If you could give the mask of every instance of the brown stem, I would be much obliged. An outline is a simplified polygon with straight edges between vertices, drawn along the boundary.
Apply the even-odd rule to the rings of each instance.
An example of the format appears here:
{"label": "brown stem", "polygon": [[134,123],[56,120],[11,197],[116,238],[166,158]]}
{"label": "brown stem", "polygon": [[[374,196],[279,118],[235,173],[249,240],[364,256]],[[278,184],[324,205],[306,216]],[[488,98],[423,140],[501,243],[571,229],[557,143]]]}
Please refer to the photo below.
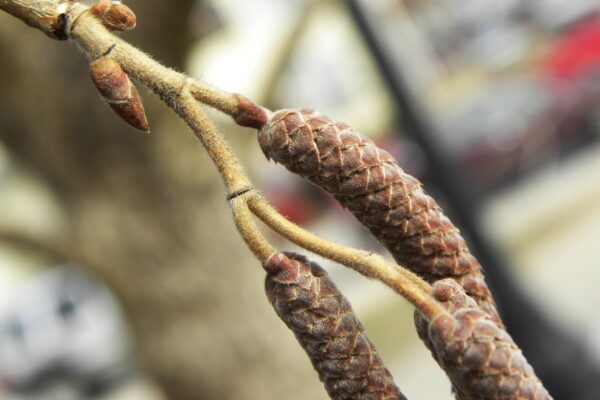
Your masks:
{"label": "brown stem", "polygon": [[62,0],[0,0],[0,9],[5,11],[20,19],[29,25],[40,30],[55,39],[64,40],[68,38],[65,28],[65,14],[68,10],[71,2]]}
{"label": "brown stem", "polygon": [[369,278],[377,279],[398,293],[410,302],[426,316],[432,318],[446,312],[431,296],[431,289],[429,285],[411,272],[390,263],[377,254],[346,247],[326,240],[303,229],[290,222],[270,206],[262,197],[255,193],[246,194],[248,205],[251,211],[268,226],[278,233],[294,243],[316,254],[351,268]]}
{"label": "brown stem", "polygon": [[[25,9],[30,11],[12,14],[27,21],[36,12],[42,12],[42,4],[54,9],[54,23],[65,20],[65,31],[91,59],[95,60],[109,53],[129,75],[137,79],[153,91],[189,125],[206,149],[219,171],[227,189],[229,199],[241,199],[234,202],[247,201],[251,210],[272,228],[287,238],[316,253],[354,269],[368,277],[378,279],[409,300],[425,315],[432,318],[446,311],[430,296],[430,287],[412,273],[389,263],[372,253],[347,248],[324,240],[291,224],[259,196],[253,192],[251,183],[243,168],[211,121],[206,117],[195,97],[199,97],[208,104],[221,109],[236,119],[246,120],[251,115],[258,126],[265,115],[265,111],[239,95],[232,95],[207,86],[160,64],[144,53],[111,33],[92,14],[87,12],[88,8],[78,3],[70,3],[65,15],[59,14],[64,7],[61,1],[46,0],[42,2],[30,1]],[[21,0],[1,0],[0,7],[8,12],[14,8],[10,4],[21,4]],[[270,252],[270,247],[263,243],[252,250],[261,257]],[[247,230],[250,226],[237,222],[245,239],[250,239],[256,232]],[[237,208],[235,215],[239,216],[242,209]]]}
{"label": "brown stem", "polygon": [[261,262],[265,262],[267,260],[277,252],[268,242],[259,230],[253,219],[253,215],[249,209],[246,202],[243,198],[237,197],[230,201],[235,223],[240,234],[249,248]]}

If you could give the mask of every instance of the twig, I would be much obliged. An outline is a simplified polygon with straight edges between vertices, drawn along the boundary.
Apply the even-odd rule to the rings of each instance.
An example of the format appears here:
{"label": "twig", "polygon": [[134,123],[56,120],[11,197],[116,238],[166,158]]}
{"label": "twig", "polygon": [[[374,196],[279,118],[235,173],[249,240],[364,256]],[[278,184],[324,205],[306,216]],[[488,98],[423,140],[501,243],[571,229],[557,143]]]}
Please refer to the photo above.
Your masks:
{"label": "twig", "polygon": [[[189,125],[204,146],[217,167],[227,189],[228,198],[235,205],[234,217],[244,219],[235,223],[246,241],[253,241],[252,250],[259,258],[274,252],[249,222],[248,216],[238,202],[247,201],[249,209],[280,234],[307,249],[356,270],[366,276],[379,280],[406,298],[428,317],[433,317],[446,311],[431,297],[429,285],[404,269],[388,263],[375,254],[347,248],[324,240],[303,230],[288,222],[254,192],[250,181],[243,168],[211,121],[207,119],[197,99],[239,120],[260,126],[261,118],[266,118],[265,111],[250,102],[242,96],[221,91],[164,66],[110,32],[89,12],[87,7],[75,2],[65,9],[64,2],[59,0],[46,0],[42,2],[30,1],[12,14],[49,33],[63,30],[93,61],[108,54],[118,62],[126,73],[152,90]],[[57,17],[53,24],[35,24],[35,8],[42,3],[46,7],[55,6],[54,13],[47,13]],[[15,0],[0,0],[0,8],[10,12],[14,10],[13,4],[22,2]],[[46,26],[51,26],[57,31],[52,31]]]}
{"label": "twig", "polygon": [[236,223],[237,228],[247,245],[255,255],[261,262],[265,262],[267,260],[277,252],[267,241],[257,227],[253,219],[253,215],[249,209],[247,203],[243,197],[239,196],[231,200],[231,206],[235,223]]}
{"label": "twig", "polygon": [[[287,110],[272,114],[240,95],[224,92],[163,66],[144,53],[112,34],[89,12],[89,8],[76,1],[54,0],[0,0],[0,8],[56,39],[73,39],[92,61],[108,56],[120,70],[99,83],[111,85],[113,77],[123,83],[130,75],[152,90],[187,123],[204,146],[223,179],[237,228],[251,250],[263,262],[273,261],[276,252],[256,226],[253,217],[257,217],[281,236],[312,252],[351,268],[367,277],[379,280],[411,302],[430,323],[427,332],[421,332],[438,360],[447,371],[470,372],[475,362],[489,360],[481,344],[505,334],[486,286],[480,278],[479,265],[470,254],[458,232],[444,216],[435,202],[419,191],[419,183],[403,173],[388,154],[381,151],[346,125],[337,123],[308,110],[297,111]],[[456,313],[444,302],[448,291],[438,285],[436,296],[427,282],[403,267],[390,263],[377,254],[350,248],[325,240],[291,223],[276,211],[253,187],[242,166],[212,122],[205,115],[198,101],[230,115],[238,124],[260,129],[259,140],[266,155],[280,162],[289,161],[286,165],[290,170],[308,177],[334,194],[349,209],[364,219],[364,223],[390,247],[399,262],[408,263],[415,271],[432,275],[450,275],[459,281],[468,272],[475,276],[462,282],[467,292],[482,301],[481,308]],[[463,386],[468,398],[479,398],[486,378],[477,373]],[[464,339],[465,329],[476,326],[472,340],[465,342],[468,350],[458,352],[453,335]],[[536,396],[533,397],[530,383],[519,387],[519,393],[531,398],[549,399],[540,382]],[[514,369],[511,360],[498,375],[494,369],[492,376],[501,378],[497,385],[488,387],[506,394],[503,374]],[[288,268],[284,278],[290,278],[296,264],[286,262],[271,266]],[[529,366],[524,365],[524,375],[531,381],[535,380]],[[456,388],[464,375],[451,375]],[[407,238],[398,239],[398,226]],[[414,248],[419,251],[418,257],[414,257]],[[121,100],[121,95],[108,100]]]}
{"label": "twig", "polygon": [[65,13],[69,10],[70,1],[46,0],[0,0],[0,9],[5,11],[20,19],[29,25],[40,30],[52,38],[60,40],[67,40],[67,35],[65,29]]}
{"label": "twig", "polygon": [[251,211],[269,227],[290,241],[322,257],[335,261],[356,271],[369,278],[377,279],[394,290],[410,302],[426,316],[431,318],[446,312],[431,296],[431,287],[416,275],[405,269],[390,263],[375,253],[363,251],[343,246],[326,240],[303,229],[292,223],[276,211],[258,193],[252,192],[246,194],[248,205]]}
{"label": "twig", "polygon": [[233,94],[220,90],[200,81],[194,81],[190,86],[190,92],[195,99],[228,115],[234,118],[239,114],[239,102],[236,96]]}
{"label": "twig", "polygon": [[[27,234],[11,230],[7,231],[2,230],[0,233],[0,243],[9,245],[30,254],[34,254],[38,253],[44,256],[49,263],[60,263],[68,260],[66,256],[67,252],[65,250],[60,244],[49,239],[36,237],[35,235]],[[69,261],[76,263],[76,261],[69,258]]]}
{"label": "twig", "polygon": [[221,90],[198,80],[194,80],[181,73],[162,65],[143,52],[109,32],[97,19],[78,8],[73,8],[72,12],[80,14],[74,21],[70,29],[70,38],[76,41],[90,58],[96,59],[107,53],[110,49],[111,56],[120,64],[127,73],[149,88],[166,101],[171,97],[179,93],[183,85],[187,85],[190,93],[195,99],[236,119],[245,110],[240,105],[240,99],[238,95]]}

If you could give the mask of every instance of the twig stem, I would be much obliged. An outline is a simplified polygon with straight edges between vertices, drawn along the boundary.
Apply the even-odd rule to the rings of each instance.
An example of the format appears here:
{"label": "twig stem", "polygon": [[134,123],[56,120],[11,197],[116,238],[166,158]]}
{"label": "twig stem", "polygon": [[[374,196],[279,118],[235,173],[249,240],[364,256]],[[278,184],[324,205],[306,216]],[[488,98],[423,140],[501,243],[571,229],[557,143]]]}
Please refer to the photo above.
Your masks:
{"label": "twig stem", "polygon": [[[71,36],[93,60],[109,52],[111,57],[115,59],[130,76],[134,77],[161,97],[169,107],[173,109],[190,127],[202,143],[221,174],[230,196],[251,188],[251,183],[238,160],[229,149],[226,143],[215,127],[205,115],[201,107],[190,93],[192,86],[198,87],[202,85],[190,79],[185,75],[163,66],[141,51],[113,35],[94,17],[88,13],[83,13],[78,19],[71,32]],[[215,102],[222,97],[228,97],[219,95],[213,89],[205,98],[212,98]]]}
{"label": "twig stem", "polygon": [[351,268],[367,277],[376,279],[387,285],[409,301],[427,317],[432,318],[445,312],[441,305],[432,298],[430,285],[411,272],[388,262],[380,256],[374,253],[346,247],[329,241],[299,227],[282,216],[261,196],[255,192],[250,192],[245,195],[248,206],[252,212],[268,226],[281,235],[292,242],[316,254]]}
{"label": "twig stem", "polygon": [[264,262],[277,252],[268,242],[259,230],[254,220],[254,216],[249,209],[248,205],[243,196],[238,196],[230,201],[234,219],[238,230],[249,248],[261,262]]}
{"label": "twig stem", "polygon": [[276,251],[264,238],[256,226],[250,213],[253,213],[280,235],[308,250],[349,267],[368,277],[377,279],[393,289],[413,304],[428,318],[432,318],[446,311],[433,299],[429,285],[407,270],[392,264],[375,254],[342,246],[323,239],[289,222],[267,203],[253,188],[251,182],[240,163],[214,125],[206,116],[197,100],[216,108],[236,118],[243,107],[238,96],[216,89],[162,65],[141,51],[112,34],[93,16],[87,12],[88,8],[76,2],[69,2],[69,8],[53,24],[43,23],[35,24],[35,6],[55,6],[54,17],[65,8],[62,0],[31,0],[17,12],[11,4],[22,4],[16,0],[0,0],[0,9],[5,10],[50,34],[48,26],[63,25],[61,29],[93,60],[108,54],[120,64],[124,71],[160,96],[162,100],[184,120],[203,144],[222,177],[228,193],[238,230],[256,256],[263,262]]}

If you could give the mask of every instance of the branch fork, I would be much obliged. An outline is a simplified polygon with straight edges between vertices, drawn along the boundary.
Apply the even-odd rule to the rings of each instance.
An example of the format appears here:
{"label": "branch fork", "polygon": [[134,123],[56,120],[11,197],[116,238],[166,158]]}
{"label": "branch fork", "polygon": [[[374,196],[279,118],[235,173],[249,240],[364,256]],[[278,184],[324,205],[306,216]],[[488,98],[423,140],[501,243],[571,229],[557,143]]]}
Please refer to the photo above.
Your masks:
{"label": "branch fork", "polygon": [[[452,278],[460,282],[467,274],[469,284],[451,284],[453,292],[467,297],[482,294],[483,304],[468,303],[482,325],[491,324],[499,331],[504,332],[493,302],[487,291],[478,263],[470,255],[463,240],[432,199],[422,192],[419,182],[402,172],[391,157],[345,124],[337,123],[311,110],[285,110],[273,113],[239,94],[225,92],[166,67],[112,33],[135,27],[135,14],[119,2],[102,0],[91,8],[76,1],[52,0],[0,0],[0,8],[56,39],[74,41],[91,61],[91,77],[100,93],[127,123],[146,132],[148,125],[137,91],[129,79],[133,78],[159,96],[192,130],[207,151],[224,182],[236,227],[249,248],[264,266],[271,278],[286,269],[302,271],[312,283],[322,276],[306,268],[308,261],[293,255],[284,255],[270,244],[256,225],[255,218],[289,241],[315,254],[348,267],[367,277],[380,281],[409,301],[417,310],[418,321],[435,324],[419,332],[443,368],[451,371],[458,367],[442,363],[452,359],[445,346],[440,347],[439,335],[451,342],[444,329],[457,322],[457,314],[440,293],[440,282],[434,288],[415,273],[420,273],[431,281],[439,279],[439,275],[459,271]],[[396,259],[420,266],[412,271],[402,265],[391,263],[374,253],[346,247],[321,238],[290,222],[275,210],[256,189],[221,134],[204,112],[202,103],[232,117],[237,124],[259,130],[258,138],[265,154],[330,191],[386,244],[397,252]],[[471,386],[455,383],[455,375],[449,374],[462,399],[479,398]],[[535,399],[551,399],[539,384]],[[528,382],[537,382],[529,369],[525,368]],[[464,346],[476,343],[476,339],[463,338]],[[507,343],[512,342],[503,333],[500,338]],[[360,391],[354,398],[361,399],[365,392]],[[293,140],[295,154],[289,151]],[[405,398],[398,392],[395,397],[384,398]],[[271,292],[271,301],[279,297]],[[478,291],[468,292],[471,285]],[[289,299],[278,298],[286,304]],[[470,376],[479,376],[476,370]],[[443,231],[441,238],[434,236]]]}

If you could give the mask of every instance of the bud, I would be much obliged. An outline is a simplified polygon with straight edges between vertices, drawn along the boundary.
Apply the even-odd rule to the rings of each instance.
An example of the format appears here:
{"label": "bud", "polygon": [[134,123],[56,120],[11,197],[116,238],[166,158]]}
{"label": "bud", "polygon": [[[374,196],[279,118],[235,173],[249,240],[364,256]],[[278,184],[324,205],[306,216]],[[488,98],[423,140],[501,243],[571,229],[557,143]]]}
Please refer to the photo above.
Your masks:
{"label": "bud", "polygon": [[91,7],[90,11],[95,16],[110,30],[117,31],[126,31],[135,28],[136,24],[136,15],[130,8],[118,1],[104,0],[100,0],[98,3]]}
{"label": "bud", "polygon": [[111,56],[104,56],[91,63],[90,67],[92,81],[102,96],[112,109],[131,126],[143,132],[149,132],[149,127],[143,106],[137,90],[119,64]]}
{"label": "bud", "polygon": [[233,118],[238,125],[257,129],[261,129],[267,122],[267,115],[264,109],[254,103],[243,95],[235,93],[234,95],[238,102],[238,114]]}

